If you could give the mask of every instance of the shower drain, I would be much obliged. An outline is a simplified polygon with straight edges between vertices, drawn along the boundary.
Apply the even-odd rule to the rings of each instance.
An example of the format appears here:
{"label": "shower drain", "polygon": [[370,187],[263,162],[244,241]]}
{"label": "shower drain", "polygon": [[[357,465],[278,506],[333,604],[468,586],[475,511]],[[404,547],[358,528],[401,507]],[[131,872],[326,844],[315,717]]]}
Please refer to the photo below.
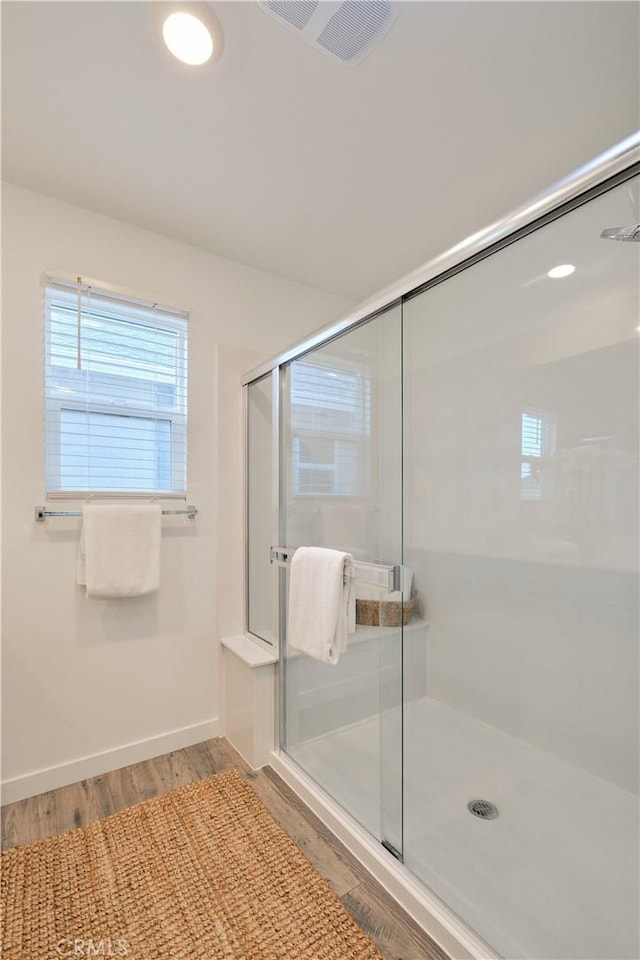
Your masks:
{"label": "shower drain", "polygon": [[473,799],[468,804],[468,810],[476,817],[487,820],[497,818],[499,813],[498,809],[494,804],[489,801],[481,799]]}

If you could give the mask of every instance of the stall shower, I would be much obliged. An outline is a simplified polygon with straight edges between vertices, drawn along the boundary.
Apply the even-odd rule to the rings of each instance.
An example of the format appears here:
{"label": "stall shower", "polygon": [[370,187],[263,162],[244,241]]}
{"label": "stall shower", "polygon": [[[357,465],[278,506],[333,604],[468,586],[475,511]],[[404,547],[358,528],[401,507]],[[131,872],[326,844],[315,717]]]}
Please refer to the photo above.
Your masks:
{"label": "stall shower", "polygon": [[[593,165],[589,183],[577,176],[543,212],[533,207],[527,222],[346,325],[329,330],[248,377],[248,631],[280,647],[280,749],[499,955],[510,958],[638,958],[638,633],[639,247],[634,243],[610,243],[603,232],[638,223],[638,139]],[[378,617],[363,616],[336,666],[315,661],[286,645],[287,567],[268,562],[273,545],[330,547],[348,551],[357,560],[403,571],[402,594],[378,585],[358,587],[361,613],[377,607]]]}

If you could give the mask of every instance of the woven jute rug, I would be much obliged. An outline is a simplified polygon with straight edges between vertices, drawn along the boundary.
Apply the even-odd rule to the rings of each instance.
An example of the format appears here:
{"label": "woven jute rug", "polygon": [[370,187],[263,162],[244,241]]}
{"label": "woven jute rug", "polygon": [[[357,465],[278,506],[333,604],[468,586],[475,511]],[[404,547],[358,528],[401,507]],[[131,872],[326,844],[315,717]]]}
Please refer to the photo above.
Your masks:
{"label": "woven jute rug", "polygon": [[82,828],[5,851],[2,855],[2,960],[57,960],[61,957],[125,957],[129,960],[366,960],[383,960],[375,947],[354,922],[331,889],[272,818],[242,775],[230,771],[181,787],[165,795],[134,806]]}

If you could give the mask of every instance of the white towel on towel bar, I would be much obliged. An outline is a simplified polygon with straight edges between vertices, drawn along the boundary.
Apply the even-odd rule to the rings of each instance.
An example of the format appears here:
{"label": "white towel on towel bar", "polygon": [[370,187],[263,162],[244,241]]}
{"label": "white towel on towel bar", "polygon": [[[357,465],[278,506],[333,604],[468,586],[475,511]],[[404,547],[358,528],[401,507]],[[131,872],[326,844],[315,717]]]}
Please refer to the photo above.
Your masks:
{"label": "white towel on towel bar", "polygon": [[158,503],[134,505],[87,505],[83,506],[81,535],[77,559],[77,583],[86,586],[86,597],[103,598],[120,598],[141,596],[158,590],[160,565],[161,508]]}
{"label": "white towel on towel bar", "polygon": [[355,598],[350,571],[352,556],[344,552],[318,547],[299,547],[292,556],[290,571],[287,639],[290,646],[324,663],[335,664],[347,648],[347,634],[355,630]]}

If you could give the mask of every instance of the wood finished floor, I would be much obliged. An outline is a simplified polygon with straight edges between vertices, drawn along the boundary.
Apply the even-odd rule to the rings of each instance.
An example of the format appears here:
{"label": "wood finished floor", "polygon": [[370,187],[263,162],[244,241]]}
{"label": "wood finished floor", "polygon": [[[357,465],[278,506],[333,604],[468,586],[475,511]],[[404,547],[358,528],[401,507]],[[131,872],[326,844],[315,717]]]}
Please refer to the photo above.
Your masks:
{"label": "wood finished floor", "polygon": [[448,960],[447,956],[409,917],[270,767],[254,772],[226,740],[218,738],[5,806],[2,811],[2,849],[33,841],[86,824],[136,803],[162,794],[177,786],[230,769],[236,769],[248,780],[272,816],[297,844],[308,859],[326,879],[360,927],[371,937],[386,960]]}

